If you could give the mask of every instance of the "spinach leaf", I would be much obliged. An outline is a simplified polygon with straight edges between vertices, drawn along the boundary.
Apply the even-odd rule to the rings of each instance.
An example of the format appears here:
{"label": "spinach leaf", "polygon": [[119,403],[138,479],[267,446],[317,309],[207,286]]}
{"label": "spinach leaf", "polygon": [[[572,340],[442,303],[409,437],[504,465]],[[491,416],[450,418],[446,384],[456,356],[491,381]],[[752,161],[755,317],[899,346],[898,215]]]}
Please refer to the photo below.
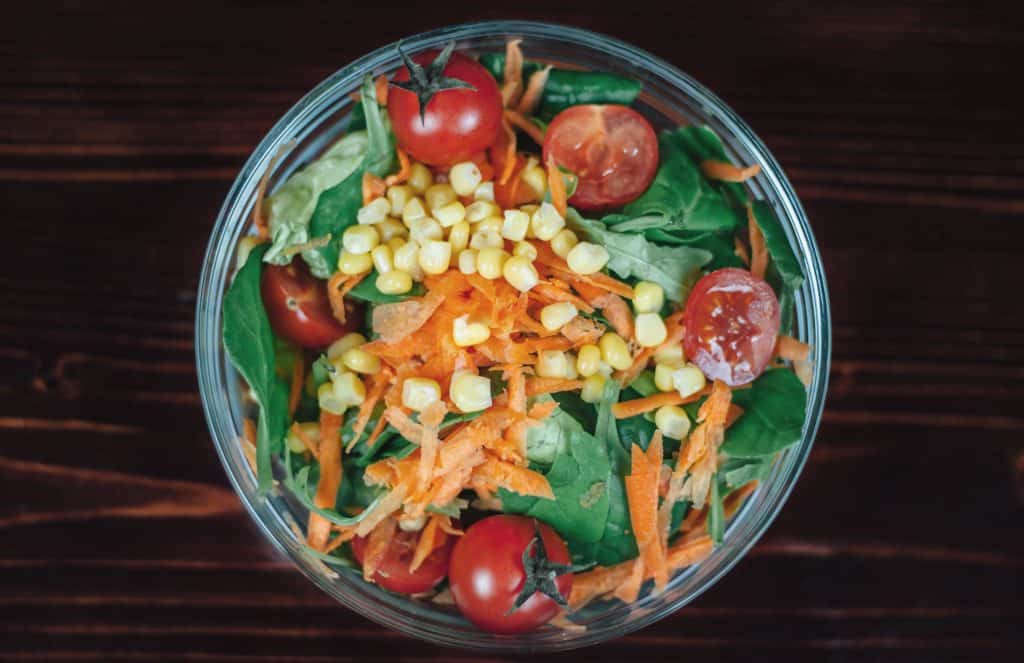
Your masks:
{"label": "spinach leaf", "polygon": [[801,438],[806,414],[806,391],[803,385],[791,370],[784,368],[767,370],[747,389],[733,392],[733,401],[745,411],[727,431],[722,450],[732,457],[747,458],[773,454],[796,442]]}
{"label": "spinach leaf", "polygon": [[[545,85],[537,115],[548,120],[562,110],[574,105],[587,104],[613,104],[630,105],[638,95],[642,86],[640,81],[602,72],[567,70],[552,68]],[[505,55],[496,53],[487,53],[479,55],[479,62],[485,66],[499,82],[503,79]],[[535,72],[542,68],[542,64],[526,61],[523,65],[523,76],[524,82]]]}
{"label": "spinach leaf", "polygon": [[567,214],[568,223],[589,241],[604,246],[610,255],[608,268],[622,278],[632,277],[657,283],[662,286],[668,299],[675,302],[683,302],[688,290],[686,284],[694,279],[700,268],[711,259],[711,254],[705,250],[688,247],[674,247],[660,246],[647,240],[643,235],[622,233],[607,229],[601,222],[585,219],[571,207]]}
{"label": "spinach leaf", "polygon": [[272,485],[271,455],[281,449],[288,422],[288,387],[276,374],[275,340],[261,299],[260,286],[261,260],[266,250],[265,245],[253,249],[246,262],[236,275],[224,298],[223,319],[223,340],[226,351],[232,363],[249,385],[259,405],[256,452],[257,479],[260,492],[266,492]]}
{"label": "spinach leaf", "polygon": [[617,421],[617,426],[620,438],[628,447],[634,444],[640,445],[645,451],[656,429],[655,424],[642,415],[637,415],[632,417],[621,419]]}
{"label": "spinach leaf", "polygon": [[667,228],[651,228],[644,233],[648,240],[671,246],[687,246],[704,250],[710,253],[711,259],[703,268],[708,271],[729,267],[745,268],[745,265],[736,254],[732,233],[697,232]]}
{"label": "spinach leaf", "polygon": [[412,290],[405,294],[401,295],[391,295],[380,292],[376,285],[376,280],[378,272],[375,270],[364,278],[353,288],[349,291],[348,295],[355,299],[374,304],[383,304],[403,301],[411,297],[415,297],[423,295],[425,290],[421,283],[415,283]]}
{"label": "spinach leaf", "polygon": [[712,478],[711,483],[709,500],[709,507],[707,519],[707,530],[714,544],[717,545],[721,543],[724,537],[725,519],[721,493],[719,485],[719,478],[717,472]]}
{"label": "spinach leaf", "polygon": [[564,537],[581,543],[595,543],[603,537],[609,506],[607,483],[609,479],[610,467],[606,449],[595,437],[585,432],[573,418],[566,415],[561,418],[549,417],[543,427],[549,435],[564,436],[567,448],[557,455],[545,475],[555,496],[554,500],[526,497],[501,488],[499,495],[505,512],[529,515],[549,524]]}
{"label": "spinach leaf", "polygon": [[310,483],[311,464],[304,466],[295,474],[292,470],[292,453],[286,449],[284,453],[285,464],[285,475],[283,483],[303,506],[310,511],[319,514],[331,523],[342,526],[348,526],[357,524],[368,514],[379,500],[383,499],[383,495],[379,495],[360,513],[353,516],[345,516],[333,509],[326,509],[316,506],[313,499],[313,495],[316,489],[316,482]]}
{"label": "spinach leaf", "polygon": [[645,370],[639,374],[635,380],[627,386],[637,393],[639,397],[645,397],[653,395],[660,391],[657,387],[654,381],[654,371],[650,370]]}
{"label": "spinach leaf", "polygon": [[629,467],[629,453],[622,445],[616,424],[616,419],[612,411],[612,406],[618,402],[621,389],[621,385],[613,379],[606,379],[601,399],[597,404],[597,418],[595,426],[595,435],[607,448],[612,464],[612,469],[617,473],[625,474]]}
{"label": "spinach leaf", "polygon": [[623,213],[632,217],[661,216],[673,222],[673,228],[695,231],[732,231],[742,223],[744,218],[740,211],[730,205],[719,191],[705,178],[696,161],[688,154],[680,135],[681,130],[664,132],[659,136],[660,165],[653,182],[644,194],[624,207]]}
{"label": "spinach leaf", "polygon": [[395,141],[386,116],[377,102],[375,88],[372,77],[368,74],[364,79],[361,90],[362,102],[367,128],[367,146],[359,166],[343,180],[322,193],[319,197],[309,225],[311,238],[330,237],[329,243],[325,246],[304,252],[303,256],[315,277],[328,278],[333,271],[340,253],[341,235],[345,229],[356,222],[356,214],[362,203],[362,178],[365,171],[380,176],[385,175],[392,170],[395,159]]}
{"label": "spinach leaf", "polygon": [[[714,160],[732,163],[726,154],[724,146],[718,136],[708,126],[687,126],[676,130],[676,139],[678,144],[698,166],[704,160]],[[713,185],[720,189],[734,205],[742,207],[747,203],[748,195],[745,186],[741,183],[735,183],[712,181]]]}
{"label": "spinach leaf", "polygon": [[[530,427],[527,433],[527,458],[532,463],[547,467],[552,465],[558,458],[566,453],[574,436],[585,432],[581,423],[571,415],[559,407],[539,426]],[[538,397],[538,401],[545,400]]]}
{"label": "spinach leaf", "polygon": [[596,412],[593,405],[582,400],[577,392],[566,391],[551,394],[555,401],[559,404],[559,408],[577,420],[582,426],[584,430],[594,430],[596,423]]}

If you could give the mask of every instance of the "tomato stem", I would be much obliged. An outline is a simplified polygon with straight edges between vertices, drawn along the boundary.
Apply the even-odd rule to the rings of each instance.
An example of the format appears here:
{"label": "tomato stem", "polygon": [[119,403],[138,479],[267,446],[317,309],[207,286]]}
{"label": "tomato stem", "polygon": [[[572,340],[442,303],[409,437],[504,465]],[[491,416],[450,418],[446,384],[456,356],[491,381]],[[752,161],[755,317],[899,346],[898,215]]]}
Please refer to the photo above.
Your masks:
{"label": "tomato stem", "polygon": [[418,98],[421,123],[425,123],[425,113],[426,107],[433,96],[440,91],[452,89],[465,89],[476,91],[475,87],[467,82],[456,78],[443,76],[443,72],[455,47],[455,41],[450,41],[427,68],[413,61],[402,49],[401,41],[397,44],[396,48],[410,74],[410,81],[390,81],[391,85],[413,93]]}
{"label": "tomato stem", "polygon": [[570,564],[560,564],[552,561],[548,556],[540,529],[535,525],[535,534],[524,550],[522,556],[522,562],[525,575],[524,585],[507,614],[511,614],[527,602],[532,596],[538,592],[552,599],[561,607],[567,610],[569,606],[566,598],[559,590],[556,581],[558,576],[583,570]]}

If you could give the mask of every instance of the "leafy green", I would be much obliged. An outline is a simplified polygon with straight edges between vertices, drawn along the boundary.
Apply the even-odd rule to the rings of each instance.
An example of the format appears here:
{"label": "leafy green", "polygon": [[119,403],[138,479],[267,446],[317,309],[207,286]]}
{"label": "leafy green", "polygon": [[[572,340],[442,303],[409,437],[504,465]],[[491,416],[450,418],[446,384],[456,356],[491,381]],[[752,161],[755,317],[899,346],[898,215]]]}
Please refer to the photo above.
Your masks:
{"label": "leafy green", "polygon": [[342,231],[356,222],[356,214],[362,203],[362,178],[365,171],[380,176],[385,175],[393,169],[395,158],[395,143],[386,114],[377,103],[375,88],[372,77],[368,74],[364,79],[361,90],[363,110],[366,122],[367,142],[366,148],[358,167],[343,180],[320,194],[309,224],[311,238],[331,237],[327,245],[302,253],[313,274],[321,278],[328,278],[333,270],[339,256]]}
{"label": "leafy green", "polygon": [[[679,128],[676,132],[676,142],[696,164],[706,160],[714,160],[731,163],[720,139],[708,126],[688,126]],[[712,181],[712,185],[720,189],[734,205],[743,206],[749,198],[744,184]]]}
{"label": "leafy green", "polygon": [[315,490],[316,482],[311,485],[309,481],[312,465],[306,465],[293,475],[291,460],[292,453],[286,450],[284,452],[285,464],[285,471],[284,484],[301,504],[310,511],[320,515],[331,523],[342,526],[348,526],[357,524],[368,514],[379,500],[383,499],[383,495],[379,495],[360,513],[353,516],[345,516],[333,509],[326,509],[316,506],[312,496]]}
{"label": "leafy green", "polygon": [[686,247],[676,247],[660,246],[647,240],[643,235],[622,233],[610,230],[601,222],[585,219],[571,207],[567,214],[567,219],[577,232],[585,236],[588,241],[604,246],[610,255],[608,268],[622,278],[632,277],[657,283],[662,286],[668,299],[675,302],[683,302],[688,289],[685,285],[695,277],[699,269],[711,259],[711,254],[705,250]]}
{"label": "leafy green", "polygon": [[754,480],[764,480],[770,473],[775,456],[766,456],[754,458],[729,458],[719,467],[718,474],[720,479],[724,481],[726,487],[733,489],[738,488]]}
{"label": "leafy green", "polygon": [[637,392],[638,396],[643,397],[654,395],[660,391],[657,387],[654,381],[654,371],[650,370],[645,370],[639,374],[633,382],[627,386]]}
{"label": "leafy green", "polygon": [[571,440],[574,435],[585,432],[581,423],[565,410],[558,408],[544,421],[543,425],[531,427],[527,433],[527,458],[532,463],[546,467],[552,465],[558,458],[569,450]]}
{"label": "leafy green", "polygon": [[582,400],[578,392],[569,391],[553,393],[552,396],[559,405],[559,409],[570,415],[583,425],[584,430],[594,430],[596,423],[596,412],[593,405]]}
{"label": "leafy green", "polygon": [[767,370],[747,389],[734,391],[733,401],[745,411],[728,430],[721,450],[733,457],[744,458],[771,455],[798,441],[801,437],[806,414],[806,391],[803,385],[791,370],[784,368]]}
{"label": "leafy green", "polygon": [[781,317],[779,330],[787,334],[791,332],[793,324],[795,291],[801,287],[804,279],[802,270],[779,220],[771,206],[766,201],[754,201],[752,205],[755,220],[764,238],[770,261],[766,279],[773,287],[779,299]]}
{"label": "leafy green", "polygon": [[709,500],[709,507],[707,519],[707,530],[714,544],[717,545],[722,542],[724,535],[725,519],[721,493],[719,483],[718,475],[717,473],[712,477]]}
{"label": "leafy green", "polygon": [[[640,92],[642,85],[636,80],[602,72],[568,70],[552,68],[546,82],[536,115],[542,118],[550,119],[560,111],[570,106],[584,104],[615,104],[628,105],[632,103]],[[487,53],[479,55],[479,60],[500,82],[503,76],[505,56],[497,53]],[[527,61],[523,65],[523,76],[524,82],[544,65],[538,63]]]}
{"label": "leafy green", "polygon": [[597,417],[594,434],[600,441],[604,443],[609,452],[609,457],[612,462],[612,469],[617,473],[625,474],[628,469],[629,457],[626,449],[622,446],[616,424],[616,419],[612,411],[612,406],[618,402],[621,389],[621,385],[613,379],[606,379],[601,398],[597,404]]}
{"label": "leafy green", "polygon": [[416,283],[408,293],[401,295],[393,295],[380,292],[376,285],[376,279],[378,274],[376,269],[364,278],[353,288],[349,291],[348,296],[366,302],[374,304],[383,304],[403,301],[411,297],[421,296],[425,291],[421,283]]}
{"label": "leafy green", "polygon": [[259,405],[256,451],[257,480],[260,492],[268,491],[272,484],[271,455],[281,449],[288,422],[288,387],[276,374],[275,340],[260,294],[261,259],[267,247],[261,246],[253,249],[246,262],[236,275],[224,298],[223,319],[223,337],[225,349],[232,363],[249,385]]}
{"label": "leafy green", "polygon": [[564,448],[556,457],[545,475],[555,496],[554,500],[522,496],[504,489],[498,491],[505,512],[530,515],[549,524],[565,537],[582,543],[593,543],[600,540],[604,532],[609,506],[607,490],[610,468],[607,451],[595,437],[585,432],[571,416],[549,417],[542,428],[546,435],[562,437]]}
{"label": "leafy green", "polygon": [[271,245],[264,257],[265,262],[282,265],[290,263],[293,254],[285,252],[286,248],[304,244],[309,241],[309,226],[320,195],[344,180],[358,167],[368,147],[367,132],[359,131],[347,135],[333,145],[322,156],[291,176],[266,202],[269,218]]}
{"label": "leafy green", "polygon": [[736,254],[732,233],[697,232],[682,230],[674,230],[662,228],[652,228],[644,232],[645,237],[654,242],[671,246],[687,246],[708,251],[711,256],[710,262],[704,265],[704,269],[710,271],[728,267],[746,268],[744,264]]}
{"label": "leafy green", "polygon": [[687,153],[685,129],[663,132],[659,137],[660,165],[654,180],[646,192],[637,199],[623,207],[624,214],[632,217],[661,216],[670,222],[673,229],[696,231],[732,231],[743,222],[743,217],[704,176],[697,162]]}

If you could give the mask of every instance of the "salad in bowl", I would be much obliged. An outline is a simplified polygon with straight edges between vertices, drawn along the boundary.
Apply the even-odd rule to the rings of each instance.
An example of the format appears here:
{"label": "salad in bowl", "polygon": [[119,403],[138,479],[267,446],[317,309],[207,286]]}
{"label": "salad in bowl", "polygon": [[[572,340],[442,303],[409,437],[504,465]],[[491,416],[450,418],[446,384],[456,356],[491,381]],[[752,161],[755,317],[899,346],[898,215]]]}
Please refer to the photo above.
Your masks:
{"label": "salad in bowl", "polygon": [[380,75],[365,74],[342,133],[272,186],[264,175],[252,202],[250,231],[236,243],[236,269],[221,303],[222,344],[245,392],[241,445],[260,494],[282,496],[299,516],[292,526],[305,552],[344,577],[495,634],[585,631],[594,606],[632,606],[655,600],[724,543],[728,523],[769,477],[788,448],[805,440],[813,349],[795,336],[795,301],[806,275],[774,208],[750,189],[762,165],[735,162],[712,127],[693,124],[658,129],[637,103],[642,83],[621,73],[567,67],[530,57],[528,42],[510,38],[501,50],[463,50],[453,41],[416,52],[398,45],[402,66]]}

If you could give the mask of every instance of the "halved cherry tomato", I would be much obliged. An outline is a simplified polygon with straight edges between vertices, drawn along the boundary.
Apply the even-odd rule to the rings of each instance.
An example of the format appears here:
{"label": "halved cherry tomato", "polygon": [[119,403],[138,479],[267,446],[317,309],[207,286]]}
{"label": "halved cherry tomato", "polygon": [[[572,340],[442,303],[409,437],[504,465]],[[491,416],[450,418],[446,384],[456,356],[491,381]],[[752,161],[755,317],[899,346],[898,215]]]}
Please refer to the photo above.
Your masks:
{"label": "halved cherry tomato", "polygon": [[555,117],[546,131],[543,148],[544,162],[552,155],[556,163],[577,175],[579,179],[577,190],[568,201],[575,207],[590,210],[623,205],[635,199],[647,189],[656,173],[659,159],[657,138],[651,125],[643,116],[629,107],[618,105],[581,105],[567,108]]}
{"label": "halved cherry tomato", "polygon": [[[476,61],[456,52],[452,54],[442,72],[444,77],[457,79],[471,85],[475,89],[442,89],[432,95],[421,118],[419,99],[413,92],[393,86],[389,89],[387,110],[399,145],[415,159],[430,165],[447,165],[466,160],[491,145],[500,127],[502,116],[502,100],[496,81],[490,73]],[[411,59],[427,69],[439,53],[435,50],[416,55]],[[395,75],[393,80],[399,82],[410,81],[409,69],[403,67]]]}
{"label": "halved cherry tomato", "polygon": [[298,345],[309,348],[322,348],[352,330],[360,317],[353,306],[347,318],[350,322],[343,326],[333,315],[328,298],[325,282],[314,277],[302,259],[296,258],[287,266],[264,264],[261,279],[261,295],[273,331],[281,337]]}
{"label": "halved cherry tomato", "polygon": [[[452,540],[449,536],[443,545],[433,551],[413,573],[409,569],[420,533],[399,530],[391,542],[380,565],[373,576],[373,582],[390,591],[405,594],[416,594],[431,590],[447,576],[452,547]],[[362,564],[368,539],[357,536],[352,542],[352,551],[357,561]]]}
{"label": "halved cherry tomato", "polygon": [[[520,633],[532,630],[546,623],[556,615],[560,608],[554,600],[541,593],[534,593],[523,605],[513,610],[513,606],[527,579],[522,560],[524,552],[534,539],[538,526],[549,560],[558,564],[570,564],[570,558],[566,543],[549,526],[522,516],[498,515],[486,518],[469,527],[455,545],[452,555],[449,576],[450,588],[457,606],[468,619],[481,628],[498,633]],[[568,599],[572,588],[572,573],[557,575],[555,586],[563,598]]]}
{"label": "halved cherry tomato", "polygon": [[695,285],[686,302],[683,322],[685,327],[684,352],[709,378],[720,380],[731,386],[737,386],[749,383],[761,374],[771,357],[776,343],[780,321],[780,309],[775,293],[765,281],[742,269],[728,268],[715,271],[701,278]]}

